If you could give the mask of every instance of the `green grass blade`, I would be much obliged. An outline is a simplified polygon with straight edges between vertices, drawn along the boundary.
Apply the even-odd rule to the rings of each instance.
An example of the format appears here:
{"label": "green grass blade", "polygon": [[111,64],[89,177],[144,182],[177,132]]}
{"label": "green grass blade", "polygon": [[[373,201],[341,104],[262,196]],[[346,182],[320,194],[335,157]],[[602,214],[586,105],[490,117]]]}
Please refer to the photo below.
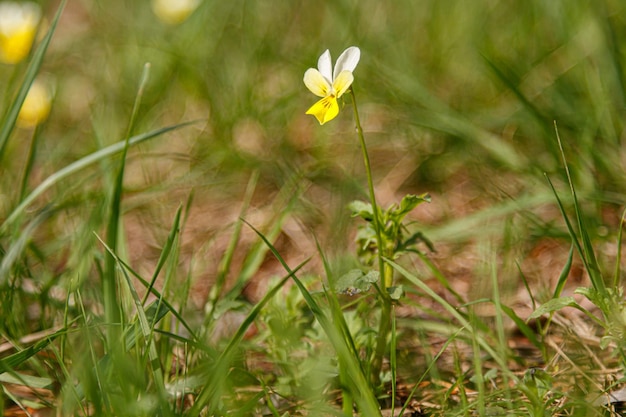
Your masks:
{"label": "green grass blade", "polygon": [[211,291],[210,297],[208,302],[211,306],[209,311],[205,317],[205,327],[213,320],[214,314],[217,307],[219,298],[223,296],[222,292],[226,281],[227,275],[230,269],[237,245],[240,239],[243,222],[242,220],[250,205],[260,174],[257,170],[250,178],[247,185],[242,205],[237,222],[236,222],[226,250],[219,265],[215,284]]}
{"label": "green grass blade", "polygon": [[[388,66],[382,66],[381,71],[384,77],[406,87],[398,92],[404,95],[407,101],[411,106],[411,112],[414,116],[408,122],[441,132],[456,136],[470,143],[480,146],[495,159],[516,171],[521,171],[528,165],[528,161],[508,143],[499,137],[473,123],[430,92],[426,86],[414,75]],[[421,111],[415,103],[428,109]]]}
{"label": "green grass blade", "polygon": [[409,394],[406,399],[403,406],[398,415],[399,417],[403,416],[406,409],[410,404],[421,383],[427,376],[435,366],[438,360],[441,356],[447,349],[450,344],[454,342],[459,335],[464,331],[464,328],[460,328],[454,333],[446,340],[441,348],[435,356],[431,360],[423,373],[419,379],[415,383],[414,387]]}
{"label": "green grass blade", "polygon": [[9,109],[0,126],[0,160],[2,159],[9,137],[15,126],[19,113],[30,87],[35,79],[43,62],[44,57],[61,16],[67,0],[63,0],[60,5],[50,25],[50,28],[35,51],[31,61],[26,70],[25,76],[15,99]]}
{"label": "green grass blade", "polygon": [[139,326],[142,335],[147,344],[147,353],[149,360],[150,368],[156,388],[160,404],[160,409],[163,414],[168,415],[172,413],[169,410],[169,405],[167,399],[167,393],[165,387],[163,373],[160,361],[153,336],[153,326],[158,322],[154,319],[149,321],[142,303],[127,272],[124,268],[121,268],[124,277],[130,290],[136,308]]}
{"label": "green grass blade", "polygon": [[0,359],[0,374],[10,371],[14,369],[45,348],[58,337],[68,332],[68,328],[64,327],[49,335],[45,338],[26,348],[16,353]]}
{"label": "green grass blade", "polygon": [[[163,372],[153,336],[154,332],[154,326],[170,309],[160,309],[161,305],[165,306],[160,300],[156,301],[151,307],[155,307],[150,317],[144,309],[143,303],[135,289],[128,272],[117,256],[105,243],[101,241],[110,255],[115,261],[125,279],[136,309],[138,321],[138,329],[144,340],[146,345],[150,368],[156,388],[160,404],[159,408],[166,416],[171,414],[167,398],[167,393],[165,388]],[[138,334],[131,328],[128,333],[127,350],[135,344],[131,336]]]}
{"label": "green grass blade", "polygon": [[542,342],[538,339],[534,330],[529,327],[523,319],[521,319],[513,309],[503,304],[500,304],[499,307],[515,324],[525,337],[536,347],[541,350],[543,346]]}
{"label": "green grass blade", "polygon": [[[538,108],[535,104],[530,101],[518,87],[519,83],[512,79],[513,77],[510,72],[502,68],[505,65],[498,64],[491,59],[483,55],[483,58],[492,72],[515,96],[530,113],[545,132],[550,132],[550,121]],[[554,148],[552,151],[556,151]]]}
{"label": "green grass blade", "polygon": [[458,292],[453,289],[448,280],[445,276],[433,262],[423,253],[419,251],[414,251],[420,259],[428,268],[435,277],[446,289],[450,294],[454,296],[459,303],[463,303],[467,302],[463,298]]}
{"label": "green grass blade", "polygon": [[572,240],[573,245],[576,249],[585,267],[589,274],[592,285],[599,293],[604,293],[605,291],[604,281],[596,274],[591,266],[585,250],[584,250],[568,217],[563,204],[550,178],[546,174],[546,178],[554,194],[558,206]]}
{"label": "green grass blade", "polygon": [[1,260],[0,267],[0,289],[5,285],[9,278],[12,267],[19,259],[31,238],[41,224],[53,214],[53,209],[46,207],[38,213],[32,221],[25,227],[19,231],[19,235],[13,244],[8,248]]}
{"label": "green grass blade", "polygon": [[617,245],[616,264],[613,282],[613,287],[616,288],[619,286],[620,277],[621,273],[621,264],[620,264],[622,249],[622,238],[624,226],[626,218],[626,211],[625,209],[621,217],[617,239]]}
{"label": "green grass blade", "polygon": [[[123,151],[126,141],[124,140],[97,151],[82,158],[66,166],[48,177],[27,196],[21,202],[7,217],[0,227],[0,234],[6,233],[8,227],[18,219],[20,215],[24,213],[30,204],[50,188],[62,180],[97,162]],[[188,126],[197,122],[192,121],[157,129],[145,133],[134,136],[128,140],[129,146],[135,145],[164,134],[168,132]]]}
{"label": "green grass blade", "polygon": [[145,86],[148,80],[150,66],[147,64],[144,68],[140,81],[138,91],[136,95],[126,137],[125,144],[122,150],[122,155],[116,177],[110,202],[106,236],[106,245],[109,249],[105,255],[104,270],[102,277],[103,305],[108,332],[108,336],[107,340],[110,344],[117,343],[119,333],[117,325],[121,319],[121,312],[117,294],[116,263],[117,263],[113,254],[117,253],[118,241],[118,236],[120,227],[121,209],[121,200],[123,192],[123,181],[125,172],[126,158],[129,146],[129,142],[134,126],[135,121],[142,97]]}
{"label": "green grass blade", "polygon": [[561,296],[564,287],[568,277],[571,270],[573,260],[574,248],[573,244],[570,249],[566,263],[563,268],[559,276],[559,278],[555,287],[555,290],[553,294],[553,298],[557,298]]}
{"label": "green grass blade", "polygon": [[180,223],[181,217],[182,207],[178,207],[173,224],[167,239],[159,257],[156,267],[146,293],[142,301],[142,305],[146,305],[145,304],[149,295],[150,294],[158,276],[170,254],[173,247],[175,241],[180,232]]}
{"label": "green grass blade", "polygon": [[397,371],[398,367],[397,354],[397,329],[395,305],[392,305],[391,312],[391,331],[390,354],[391,382],[392,391],[391,392],[391,408],[392,416],[394,415],[395,411],[396,392],[397,386]]}
{"label": "green grass blade", "polygon": [[[152,287],[150,291],[158,300],[152,303],[146,310],[147,315],[154,321],[158,322],[167,312],[171,312],[174,316],[185,328],[195,342],[197,342],[198,338],[194,331],[191,327],[175,308],[165,299],[159,291]],[[128,264],[118,257],[116,260],[123,266],[125,270],[131,273],[145,288],[149,288],[150,283],[142,277],[135,271]],[[150,313],[154,309],[154,314]],[[98,236],[98,240],[102,241]]]}
{"label": "green grass blade", "polygon": [[39,141],[42,125],[36,125],[38,126],[34,129],[28,154],[25,165],[18,196],[19,196],[18,201],[22,201],[25,196],[29,178],[32,170]]}
{"label": "green grass blade", "polygon": [[562,158],[573,201],[574,208],[584,251],[581,255],[585,257],[585,265],[595,289],[602,295],[606,292],[605,284],[602,276],[600,270],[589,234],[584,221],[584,217],[581,210],[569,169],[556,123],[554,125],[557,140]]}
{"label": "green grass blade", "polygon": [[[265,235],[269,241],[274,241],[279,235],[285,222],[292,210],[295,203],[299,197],[301,192],[301,187],[292,179],[286,186],[282,188],[274,203],[277,208],[275,216],[271,218],[269,222],[271,225]],[[267,246],[262,242],[258,243],[248,253],[241,270],[234,285],[224,297],[226,299],[233,299],[238,296],[245,285],[258,269],[264,260],[268,250]]]}

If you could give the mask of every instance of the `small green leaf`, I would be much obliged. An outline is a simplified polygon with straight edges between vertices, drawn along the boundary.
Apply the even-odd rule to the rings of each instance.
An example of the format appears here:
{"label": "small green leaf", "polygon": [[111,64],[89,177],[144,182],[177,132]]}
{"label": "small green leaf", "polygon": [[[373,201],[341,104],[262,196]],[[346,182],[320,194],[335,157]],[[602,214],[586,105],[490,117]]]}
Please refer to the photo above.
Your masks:
{"label": "small green leaf", "polygon": [[356,217],[358,216],[369,222],[373,220],[373,211],[372,207],[370,203],[362,202],[364,201],[355,200],[349,204],[349,208],[352,212],[352,217]]}
{"label": "small green leaf", "polygon": [[379,281],[380,275],[378,271],[372,270],[363,276],[362,279],[363,282],[371,283],[375,283]]}
{"label": "small green leaf", "polygon": [[542,343],[537,337],[535,333],[517,314],[513,309],[504,305],[500,305],[502,311],[516,324],[518,328],[528,339],[531,343],[539,349],[541,349]]}
{"label": "small green leaf", "polygon": [[359,269],[353,269],[339,278],[335,285],[336,292],[352,295],[358,294],[362,292],[366,292],[370,290],[372,283],[378,282],[379,278],[379,274],[378,271],[371,271],[365,274]]}
{"label": "small green leaf", "polygon": [[430,202],[431,198],[429,194],[423,194],[419,196],[410,194],[404,196],[401,202],[396,214],[402,216],[406,215],[411,211],[418,205],[424,202]]}
{"label": "small green leaf", "polygon": [[592,301],[597,298],[597,293],[593,288],[579,287],[573,292],[576,294],[582,295]]}
{"label": "small green leaf", "polygon": [[554,312],[559,310],[565,307],[572,307],[578,305],[573,297],[567,296],[569,297],[564,297],[554,298],[543,304],[536,309],[529,317],[529,319],[534,319],[539,317],[545,314]]}
{"label": "small green leaf", "polygon": [[395,286],[389,287],[387,289],[389,295],[392,300],[399,300],[404,295],[404,291],[402,286],[400,284],[399,286]]}

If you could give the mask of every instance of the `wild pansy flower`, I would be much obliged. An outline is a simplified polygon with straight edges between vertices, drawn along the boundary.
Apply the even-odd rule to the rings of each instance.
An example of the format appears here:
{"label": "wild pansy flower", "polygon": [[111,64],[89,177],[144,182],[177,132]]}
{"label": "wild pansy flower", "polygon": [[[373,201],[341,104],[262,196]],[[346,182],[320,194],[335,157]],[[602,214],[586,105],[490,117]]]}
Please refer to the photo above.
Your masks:
{"label": "wild pansy flower", "polygon": [[51,109],[51,103],[53,94],[51,86],[49,82],[37,78],[32,84],[20,109],[18,116],[17,122],[20,127],[27,128],[33,128],[45,121],[48,116]]}
{"label": "wild pansy flower", "polygon": [[330,52],[327,50],[321,55],[318,61],[318,69],[310,68],[305,72],[303,81],[308,89],[314,94],[323,98],[307,110],[306,114],[310,114],[316,117],[320,124],[324,124],[336,117],[339,111],[339,107],[337,99],[346,92],[352,83],[354,78],[352,73],[358,64],[360,57],[360,48],[353,46],[348,48],[341,54],[337,60],[333,71]]}
{"label": "wild pansy flower", "polygon": [[0,61],[9,64],[16,64],[25,58],[29,53],[33,43],[41,17],[41,11],[39,7],[36,3],[28,2],[21,3],[13,2],[0,2]]}
{"label": "wild pansy flower", "polygon": [[154,13],[162,22],[173,25],[181,23],[188,18],[191,13],[199,6],[201,0],[152,0],[151,5]]}

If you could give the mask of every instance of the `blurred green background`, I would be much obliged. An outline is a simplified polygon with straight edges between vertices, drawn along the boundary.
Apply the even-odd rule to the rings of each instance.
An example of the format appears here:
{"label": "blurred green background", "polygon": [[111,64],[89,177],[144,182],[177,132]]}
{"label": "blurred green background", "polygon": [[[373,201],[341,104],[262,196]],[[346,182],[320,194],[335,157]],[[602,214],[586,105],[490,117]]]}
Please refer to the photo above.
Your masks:
{"label": "blurred green background", "polygon": [[[241,204],[248,180],[258,171],[259,180],[248,219],[258,225],[270,225],[279,213],[290,213],[278,243],[287,258],[302,259],[315,253],[314,235],[334,257],[352,253],[353,224],[345,205],[355,198],[366,199],[366,183],[349,100],[337,119],[323,126],[303,113],[317,99],[302,85],[303,74],[327,48],[335,59],[347,46],[358,45],[362,52],[354,83],[380,201],[386,207],[406,193],[430,193],[434,200],[411,215],[440,250],[436,256],[443,270],[465,279],[477,273],[468,252],[474,243],[496,242],[498,256],[523,264],[542,239],[566,236],[543,172],[547,173],[561,191],[568,191],[553,123],[557,123],[574,180],[596,238],[611,238],[615,234],[624,200],[624,38],[626,30],[626,6],[620,1],[471,1],[450,0],[224,1],[202,1],[196,11],[180,24],[170,25],[157,20],[148,1],[68,1],[41,71],[57,88],[51,114],[42,131],[34,169],[29,182],[31,189],[52,173],[87,154],[124,138],[143,66],[150,62],[150,75],[133,132],[138,133],[194,119],[197,123],[131,149],[125,182],[124,208],[129,258],[140,271],[154,266],[177,206],[191,200],[183,246],[183,275],[201,287],[198,304],[202,304]],[[92,268],[86,260],[98,245],[90,236],[102,227],[105,211],[103,198],[114,177],[115,158],[72,176],[37,200],[33,210],[52,202],[59,210],[37,230],[32,249],[41,282],[76,280],[78,271]],[[2,163],[2,218],[14,204],[11,185],[19,180],[31,133],[19,129],[12,137]],[[26,64],[0,67],[0,79],[16,81],[0,84],[5,102],[13,96]],[[49,23],[59,2],[40,2]]]}

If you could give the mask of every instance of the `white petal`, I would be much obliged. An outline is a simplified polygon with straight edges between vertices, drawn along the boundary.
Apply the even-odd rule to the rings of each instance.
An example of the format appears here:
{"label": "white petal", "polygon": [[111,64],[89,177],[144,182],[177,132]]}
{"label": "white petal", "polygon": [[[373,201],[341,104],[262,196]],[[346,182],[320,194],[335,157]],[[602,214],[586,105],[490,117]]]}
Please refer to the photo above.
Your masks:
{"label": "white petal", "polygon": [[332,65],[331,56],[329,50],[326,50],[320,57],[318,61],[318,69],[321,74],[326,78],[329,83],[332,83],[333,78],[332,75]]}
{"label": "white petal", "polygon": [[305,72],[303,80],[307,88],[313,93],[318,96],[322,97],[326,97],[332,91],[332,87],[328,81],[322,75],[319,71],[313,68],[310,68]]}
{"label": "white petal", "polygon": [[359,61],[360,57],[360,48],[353,46],[346,49],[338,58],[334,69],[333,80],[343,71],[348,71],[353,72],[357,65]]}

